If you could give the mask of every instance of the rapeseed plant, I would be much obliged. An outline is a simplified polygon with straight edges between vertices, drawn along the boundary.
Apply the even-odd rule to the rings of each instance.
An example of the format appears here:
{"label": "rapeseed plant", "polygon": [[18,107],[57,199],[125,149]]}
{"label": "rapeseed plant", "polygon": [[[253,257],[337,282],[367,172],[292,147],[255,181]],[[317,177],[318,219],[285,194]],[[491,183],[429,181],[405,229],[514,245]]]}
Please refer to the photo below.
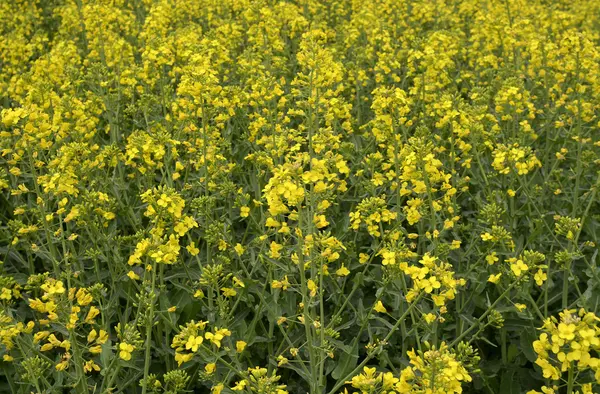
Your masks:
{"label": "rapeseed plant", "polygon": [[0,3],[0,317],[1,390],[13,392],[270,393],[594,393],[600,390],[598,227],[600,72],[600,3],[593,1],[449,0],[283,0],[16,0]]}

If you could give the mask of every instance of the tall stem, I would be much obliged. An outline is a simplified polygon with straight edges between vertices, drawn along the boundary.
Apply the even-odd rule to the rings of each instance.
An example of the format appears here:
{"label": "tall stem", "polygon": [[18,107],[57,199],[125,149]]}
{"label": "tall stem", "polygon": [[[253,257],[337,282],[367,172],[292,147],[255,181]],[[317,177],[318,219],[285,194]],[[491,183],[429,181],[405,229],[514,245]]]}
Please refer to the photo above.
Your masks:
{"label": "tall stem", "polygon": [[574,384],[574,365],[572,362],[569,366],[568,374],[567,389],[567,394],[573,394]]}
{"label": "tall stem", "polygon": [[146,332],[145,353],[144,370],[143,385],[142,394],[145,394],[147,391],[147,380],[149,373],[151,350],[151,340],[152,330],[154,319],[155,288],[156,276],[156,268],[152,265],[152,277],[150,299],[150,307],[148,317],[146,323]]}

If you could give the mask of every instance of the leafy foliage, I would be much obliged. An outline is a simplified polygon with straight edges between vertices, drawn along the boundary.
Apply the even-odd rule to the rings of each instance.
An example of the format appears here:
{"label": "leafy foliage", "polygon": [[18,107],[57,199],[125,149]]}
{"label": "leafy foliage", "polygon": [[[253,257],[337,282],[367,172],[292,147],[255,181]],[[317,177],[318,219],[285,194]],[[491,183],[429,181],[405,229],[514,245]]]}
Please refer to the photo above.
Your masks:
{"label": "leafy foliage", "polygon": [[306,0],[17,0],[0,2],[0,320],[1,390],[16,393],[210,392],[215,393],[594,393],[600,391],[600,270],[597,259],[599,218],[600,2],[557,0]]}

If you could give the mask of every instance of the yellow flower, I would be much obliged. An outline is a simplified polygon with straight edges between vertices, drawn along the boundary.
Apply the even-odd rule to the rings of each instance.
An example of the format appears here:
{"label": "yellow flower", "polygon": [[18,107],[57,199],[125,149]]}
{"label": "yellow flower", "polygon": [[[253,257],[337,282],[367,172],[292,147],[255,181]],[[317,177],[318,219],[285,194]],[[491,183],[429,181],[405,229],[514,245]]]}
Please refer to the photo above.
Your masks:
{"label": "yellow flower", "polygon": [[512,271],[515,275],[517,277],[521,277],[522,273],[528,271],[529,267],[520,259],[513,259],[513,261],[510,266],[510,267]]}
{"label": "yellow flower", "polygon": [[385,250],[381,253],[382,257],[382,263],[384,266],[396,264],[396,253],[393,251]]}
{"label": "yellow flower", "polygon": [[215,385],[214,385],[211,390],[212,394],[221,394],[224,388],[225,387],[223,383],[219,383]]}
{"label": "yellow flower", "polygon": [[573,323],[569,323],[569,324],[562,322],[558,324],[558,330],[559,338],[561,338],[569,341],[574,339],[575,337],[575,332],[577,328],[577,326]]}
{"label": "yellow flower", "polygon": [[237,243],[234,248],[235,252],[240,256],[244,253],[245,250],[243,246],[239,243]]}
{"label": "yellow flower", "polygon": [[216,364],[214,363],[210,363],[205,366],[205,372],[209,375],[213,374],[215,372],[216,368]]}
{"label": "yellow flower", "polygon": [[11,289],[7,288],[3,288],[0,297],[0,299],[9,300],[12,298],[12,293]]}
{"label": "yellow flower", "polygon": [[69,363],[68,360],[64,360],[66,361],[62,361],[55,366],[55,369],[60,372],[61,371],[63,371],[67,369]]}
{"label": "yellow flower", "polygon": [[91,306],[85,319],[85,322],[89,323],[93,321],[93,319],[99,315],[100,314],[100,310],[94,306]]}
{"label": "yellow flower", "polygon": [[247,206],[242,206],[240,209],[240,216],[244,218],[248,217],[250,212],[250,208]]}
{"label": "yellow flower", "polygon": [[50,332],[48,331],[40,331],[35,334],[34,335],[33,342],[36,343],[46,338],[50,335]]}
{"label": "yellow flower", "polygon": [[89,349],[90,353],[95,354],[100,354],[102,351],[102,347],[101,345],[97,345],[95,346],[91,346]]}
{"label": "yellow flower", "polygon": [[496,252],[493,252],[485,257],[486,260],[489,265],[492,265],[499,261],[499,259],[496,254]]}
{"label": "yellow flower", "polygon": [[374,309],[376,312],[383,313],[387,313],[387,309],[386,309],[381,301],[377,301],[376,306],[375,304]]}
{"label": "yellow flower", "polygon": [[180,365],[182,364],[189,361],[193,358],[194,354],[195,353],[191,353],[183,354],[185,353],[176,352],[175,356],[175,360],[178,364],[178,366],[182,366]]}
{"label": "yellow flower", "polygon": [[197,336],[190,336],[187,341],[185,347],[187,350],[191,350],[192,352],[196,352],[203,341],[203,337],[201,335]]}
{"label": "yellow flower", "polygon": [[540,286],[542,286],[547,279],[547,275],[542,269],[538,269],[538,270],[534,276],[534,280],[535,280],[537,285]]}
{"label": "yellow flower", "polygon": [[221,345],[221,341],[224,337],[232,335],[231,334],[231,332],[227,329],[216,329],[214,333],[208,332],[205,333],[205,339],[210,340],[219,349]]}
{"label": "yellow flower", "polygon": [[235,289],[231,288],[224,287],[220,289],[222,291],[224,296],[229,297],[233,297],[237,295],[237,291]]}
{"label": "yellow flower", "polygon": [[278,367],[282,367],[280,366],[288,364],[289,361],[290,360],[282,355],[279,355],[277,358],[278,363]]}
{"label": "yellow flower", "polygon": [[436,319],[436,315],[432,313],[428,313],[423,316],[426,322],[429,324],[433,323]]}
{"label": "yellow flower", "polygon": [[484,241],[489,241],[493,240],[493,236],[488,232],[481,234],[481,239]]}
{"label": "yellow flower", "polygon": [[99,344],[105,344],[108,339],[108,333],[104,330],[100,329],[98,337],[96,341]]}
{"label": "yellow flower", "polygon": [[242,280],[241,280],[236,276],[235,275],[232,279],[233,282],[235,287],[244,288],[245,288],[245,285]]}
{"label": "yellow flower", "polygon": [[337,275],[340,276],[344,277],[349,275],[350,273],[350,272],[342,263],[342,265],[336,272]]}
{"label": "yellow flower", "polygon": [[186,247],[187,251],[191,254],[190,255],[194,256],[198,255],[200,251],[196,246],[194,242],[193,241],[187,246]]}
{"label": "yellow flower", "polygon": [[99,370],[100,372],[100,368],[93,360],[89,360],[84,363],[84,372],[87,373],[94,371],[98,372]]}
{"label": "yellow flower", "polygon": [[137,275],[134,271],[130,270],[127,274],[128,277],[132,280],[138,280],[140,279],[139,275]]}
{"label": "yellow flower", "polygon": [[286,290],[287,290],[290,285],[287,275],[280,281],[276,280],[274,280],[272,281],[271,286],[273,289],[278,289],[280,288],[285,291]]}
{"label": "yellow flower", "polygon": [[76,293],[77,303],[82,306],[85,306],[89,304],[93,301],[93,298],[91,294],[86,290],[82,288],[80,288]]}
{"label": "yellow flower", "polygon": [[274,228],[280,227],[281,225],[278,221],[271,217],[268,217],[265,222],[265,226],[267,227]]}
{"label": "yellow flower", "polygon": [[133,345],[123,342],[119,344],[119,351],[120,349],[119,356],[120,358],[128,362],[131,358],[131,354],[135,349]]}
{"label": "yellow flower", "polygon": [[318,287],[315,282],[311,279],[309,279],[307,283],[307,287],[310,291],[310,295],[311,297],[315,297],[318,289]]}
{"label": "yellow flower", "polygon": [[329,225],[329,223],[326,219],[325,215],[316,215],[315,213],[313,220],[313,221],[315,225],[318,229],[325,227]]}
{"label": "yellow flower", "polygon": [[499,280],[502,275],[502,273],[497,273],[499,274],[491,274],[488,279],[488,282],[494,283],[494,284],[498,283]]}
{"label": "yellow flower", "polygon": [[61,294],[65,293],[65,289],[62,281],[52,280],[54,279],[49,279],[48,281],[41,286],[41,289],[45,291],[46,295],[50,296],[56,294]]}
{"label": "yellow flower", "polygon": [[283,249],[283,245],[277,243],[273,241],[270,245],[270,257],[275,259],[281,257],[281,253],[279,252]]}
{"label": "yellow flower", "polygon": [[239,353],[243,352],[247,345],[248,344],[244,341],[237,341],[236,344],[236,351]]}
{"label": "yellow flower", "polygon": [[88,343],[92,342],[93,341],[97,338],[97,331],[94,329],[92,329],[88,335],[87,339]]}
{"label": "yellow flower", "polygon": [[517,311],[521,312],[527,308],[527,306],[523,304],[517,303],[516,302],[515,307],[519,310]]}

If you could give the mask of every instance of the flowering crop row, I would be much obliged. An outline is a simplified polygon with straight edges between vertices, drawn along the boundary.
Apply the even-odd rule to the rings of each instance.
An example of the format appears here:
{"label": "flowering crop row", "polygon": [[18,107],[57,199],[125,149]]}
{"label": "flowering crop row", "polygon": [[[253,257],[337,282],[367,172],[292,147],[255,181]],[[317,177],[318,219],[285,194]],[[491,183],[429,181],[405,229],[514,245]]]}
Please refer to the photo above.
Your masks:
{"label": "flowering crop row", "polygon": [[0,391],[18,393],[309,393],[313,394],[600,393],[600,268],[597,245],[600,234],[600,1],[586,0],[14,0],[0,1]]}

